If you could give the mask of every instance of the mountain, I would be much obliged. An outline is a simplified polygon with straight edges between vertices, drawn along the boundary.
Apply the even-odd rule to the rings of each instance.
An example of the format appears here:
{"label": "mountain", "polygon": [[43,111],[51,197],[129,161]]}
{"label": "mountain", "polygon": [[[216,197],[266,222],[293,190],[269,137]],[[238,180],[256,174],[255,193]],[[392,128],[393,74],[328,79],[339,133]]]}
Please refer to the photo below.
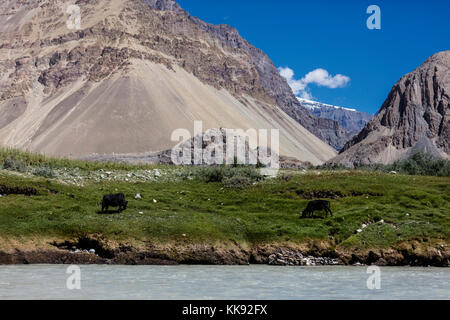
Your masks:
{"label": "mountain", "polygon": [[337,121],[349,134],[352,137],[360,132],[365,126],[373,117],[373,116],[367,113],[359,111],[355,109],[336,106],[310,100],[299,98],[301,105],[308,109],[309,112],[314,116],[318,118],[322,118],[331,119]]}
{"label": "mountain", "polygon": [[322,131],[328,129],[325,140],[338,151],[342,149],[345,144],[353,137],[360,132],[363,127],[372,119],[372,116],[366,113],[357,111],[356,109],[345,108],[322,103],[302,98],[298,98],[300,104],[308,110],[312,116],[318,119],[320,127]]}
{"label": "mountain", "polygon": [[280,128],[280,154],[316,164],[321,163],[335,156],[336,152],[319,138],[326,140],[316,118],[300,105],[285,80],[280,75],[269,57],[240,36],[236,29],[226,25],[212,25],[191,16],[172,0],[77,0],[81,13],[81,29],[68,29],[68,1],[54,0],[5,0],[0,5],[0,126],[0,144],[44,153],[50,155],[77,158],[92,154],[135,153],[155,152],[171,148],[180,141],[171,141],[171,134],[175,129],[184,128],[193,132],[193,120],[202,120],[205,130],[213,128]]}
{"label": "mountain", "polygon": [[436,54],[427,59],[421,66],[414,71],[404,76],[395,84],[381,108],[373,120],[369,122],[361,132],[346,144],[338,156],[330,162],[352,165],[376,163],[387,163],[404,158],[418,151],[422,151],[444,158],[450,159],[450,51],[444,51]]}

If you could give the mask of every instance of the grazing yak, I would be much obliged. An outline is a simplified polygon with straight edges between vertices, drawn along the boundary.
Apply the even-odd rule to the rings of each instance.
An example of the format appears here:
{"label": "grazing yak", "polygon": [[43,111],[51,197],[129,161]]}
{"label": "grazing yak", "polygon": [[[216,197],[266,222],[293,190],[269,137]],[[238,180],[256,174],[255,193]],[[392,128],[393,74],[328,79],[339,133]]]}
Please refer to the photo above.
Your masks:
{"label": "grazing yak", "polygon": [[125,195],[121,193],[117,194],[113,194],[103,196],[102,207],[102,212],[108,212],[109,207],[119,207],[118,211],[120,212],[124,210],[126,210],[128,203],[125,198]]}
{"label": "grazing yak", "polygon": [[301,218],[315,217],[314,216],[314,211],[318,211],[325,210],[327,216],[329,213],[332,217],[332,212],[330,208],[330,202],[325,200],[315,200],[309,202],[306,209],[302,211],[302,215]]}

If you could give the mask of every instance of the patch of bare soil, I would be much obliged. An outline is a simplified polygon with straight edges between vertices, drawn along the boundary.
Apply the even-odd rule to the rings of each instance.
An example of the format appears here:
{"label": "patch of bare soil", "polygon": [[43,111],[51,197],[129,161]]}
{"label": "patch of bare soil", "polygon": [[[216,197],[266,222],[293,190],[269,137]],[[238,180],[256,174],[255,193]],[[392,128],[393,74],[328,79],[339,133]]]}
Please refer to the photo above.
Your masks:
{"label": "patch of bare soil", "polygon": [[38,192],[35,188],[29,187],[16,187],[18,186],[13,187],[0,184],[0,195],[19,195],[34,196],[38,194]]}
{"label": "patch of bare soil", "polygon": [[345,193],[345,194],[338,190],[295,190],[296,194],[300,197],[306,199],[324,199],[322,198],[331,199],[336,199],[348,197],[369,196],[377,197],[383,195],[378,193],[368,192],[359,192],[353,191],[349,193]]}

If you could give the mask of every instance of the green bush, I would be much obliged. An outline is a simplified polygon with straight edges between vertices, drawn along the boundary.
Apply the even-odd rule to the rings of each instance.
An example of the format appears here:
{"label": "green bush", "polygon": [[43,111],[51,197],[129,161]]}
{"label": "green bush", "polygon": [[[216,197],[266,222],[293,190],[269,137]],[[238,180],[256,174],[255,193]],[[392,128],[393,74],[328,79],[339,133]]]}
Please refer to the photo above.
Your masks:
{"label": "green bush", "polygon": [[4,160],[3,165],[3,169],[9,170],[13,171],[24,172],[26,171],[26,167],[24,163],[20,160],[18,160],[12,157],[8,157]]}
{"label": "green bush", "polygon": [[225,176],[225,171],[223,168],[219,167],[208,167],[203,169],[202,169],[198,172],[201,178],[203,178],[206,182],[210,183],[211,182],[222,182]]}
{"label": "green bush", "polygon": [[[446,177],[450,177],[450,161],[445,159],[441,159],[427,153],[418,152],[406,159],[400,160],[388,165],[377,163],[366,165],[361,165],[354,168],[356,170],[373,171],[390,172],[394,171],[402,174],[415,175],[441,176]],[[350,170],[352,169],[340,164],[332,164],[328,163],[323,165],[314,167],[313,169],[330,170],[336,171],[343,170]]]}
{"label": "green bush", "polygon": [[52,178],[56,175],[53,169],[48,167],[39,167],[35,169],[34,169],[32,173],[33,175],[48,178]]}
{"label": "green bush", "polygon": [[450,161],[448,160],[437,158],[430,154],[419,152],[414,154],[407,159],[397,161],[390,165],[387,165],[385,169],[387,171],[395,171],[401,173],[412,175],[444,176],[446,177],[450,176]]}
{"label": "green bush", "polygon": [[249,181],[260,181],[263,177],[260,173],[255,167],[249,166],[241,166],[237,167],[229,166],[202,166],[193,168],[188,172],[188,176],[192,176],[197,179],[210,183],[219,182],[219,183],[224,182],[225,179],[229,179],[235,177],[243,177],[248,178]]}
{"label": "green bush", "polygon": [[226,188],[235,189],[244,189],[248,187],[252,184],[252,182],[249,177],[241,176],[232,176],[234,177],[226,178],[223,180],[223,184]]}

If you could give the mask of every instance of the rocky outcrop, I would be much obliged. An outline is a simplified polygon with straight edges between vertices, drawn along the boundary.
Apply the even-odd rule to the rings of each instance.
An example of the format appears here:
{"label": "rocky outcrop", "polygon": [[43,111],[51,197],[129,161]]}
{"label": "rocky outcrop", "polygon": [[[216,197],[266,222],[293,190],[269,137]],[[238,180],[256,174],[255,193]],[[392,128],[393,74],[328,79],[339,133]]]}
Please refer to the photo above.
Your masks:
{"label": "rocky outcrop", "polygon": [[[112,154],[106,155],[92,154],[79,160],[101,162],[114,162],[119,163],[179,165],[209,165],[234,164],[236,160],[243,164],[252,165],[261,165],[264,167],[277,167],[289,169],[305,169],[313,165],[309,162],[304,162],[292,157],[281,156],[275,153],[270,147],[266,148],[251,148],[249,137],[229,129],[222,128],[218,129],[210,129],[198,135],[179,144],[172,149],[152,153],[138,154]],[[238,159],[238,149],[242,152]],[[227,155],[228,150],[234,154]],[[174,152],[175,164],[172,156]],[[221,153],[216,155],[216,151]]]}
{"label": "rocky outcrop", "polygon": [[336,121],[331,119],[318,117],[315,121],[318,128],[320,128],[324,140],[331,146],[335,149],[339,151],[347,141],[351,138],[351,134],[346,130]]}
{"label": "rocky outcrop", "polygon": [[285,249],[280,248],[274,253],[269,256],[268,261],[269,265],[294,266],[307,266],[330,265],[339,265],[339,260],[334,258],[324,257],[304,256],[300,251]]}
{"label": "rocky outcrop", "polygon": [[361,132],[345,145],[338,156],[330,162],[352,166],[361,164],[382,163],[389,163],[398,159],[404,158],[418,151],[423,151],[439,157],[450,158],[450,51],[445,51],[436,54],[426,60],[422,66],[401,78],[397,84],[393,87],[386,100],[373,120],[367,124]]}
{"label": "rocky outcrop", "polygon": [[173,0],[140,0],[143,2],[149,5],[155,9],[158,10],[167,11],[182,12],[186,12]]}

